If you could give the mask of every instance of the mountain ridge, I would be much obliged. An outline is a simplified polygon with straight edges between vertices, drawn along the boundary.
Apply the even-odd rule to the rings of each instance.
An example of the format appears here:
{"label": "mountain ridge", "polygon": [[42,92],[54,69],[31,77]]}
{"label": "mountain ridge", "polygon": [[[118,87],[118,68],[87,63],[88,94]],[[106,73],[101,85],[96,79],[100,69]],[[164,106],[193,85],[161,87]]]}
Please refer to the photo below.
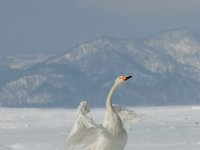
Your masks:
{"label": "mountain ridge", "polygon": [[124,105],[175,105],[200,104],[200,96],[198,90],[200,87],[200,40],[195,36],[191,30],[184,29],[170,31],[144,40],[127,40],[107,38],[101,38],[88,42],[82,44],[62,55],[19,56],[8,57],[1,60],[0,79],[0,106],[7,107],[76,107],[81,100],[86,99],[94,106],[104,106],[107,94],[114,81],[114,78],[123,74],[134,75],[134,78],[117,92],[114,97],[114,103],[118,103]]}

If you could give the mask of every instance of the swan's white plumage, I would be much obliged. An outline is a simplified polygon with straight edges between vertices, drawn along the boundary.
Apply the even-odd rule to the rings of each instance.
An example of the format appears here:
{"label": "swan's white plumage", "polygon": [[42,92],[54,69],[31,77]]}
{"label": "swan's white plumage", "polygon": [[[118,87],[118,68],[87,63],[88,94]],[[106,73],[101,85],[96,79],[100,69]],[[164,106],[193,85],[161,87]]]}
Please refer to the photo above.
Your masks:
{"label": "swan's white plumage", "polygon": [[105,119],[104,126],[100,124],[96,124],[91,117],[89,117],[90,108],[89,107],[87,101],[82,101],[80,104],[77,112],[75,121],[72,129],[67,139],[66,144],[67,150],[72,150],[75,145],[79,145],[80,144],[82,145],[82,149],[87,150],[123,150],[127,142],[127,136],[125,128],[125,124],[132,122],[135,120],[137,120],[138,116],[135,112],[126,108],[116,104],[112,104],[112,96],[118,86],[120,86],[124,81],[128,79],[127,77],[123,76],[121,76],[115,80],[115,83],[112,88],[107,98],[106,107],[106,115]]}

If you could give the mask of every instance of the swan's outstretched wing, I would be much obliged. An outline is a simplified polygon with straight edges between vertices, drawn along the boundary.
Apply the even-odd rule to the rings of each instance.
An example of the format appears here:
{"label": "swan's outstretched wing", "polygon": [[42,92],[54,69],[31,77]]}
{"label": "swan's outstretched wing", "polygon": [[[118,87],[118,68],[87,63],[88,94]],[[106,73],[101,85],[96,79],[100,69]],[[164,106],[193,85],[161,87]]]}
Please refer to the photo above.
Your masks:
{"label": "swan's outstretched wing", "polygon": [[92,143],[95,141],[98,135],[98,130],[101,126],[94,123],[93,119],[90,117],[89,116],[89,107],[86,101],[82,101],[79,106],[76,116],[75,121],[73,125],[73,127],[68,137],[66,142],[66,146],[67,150],[72,150],[74,146],[79,145],[83,145],[83,147]]}
{"label": "swan's outstretched wing", "polygon": [[[130,129],[132,124],[136,123],[137,122],[142,120],[143,119],[143,115],[142,114],[138,114],[134,111],[129,109],[117,104],[112,104],[113,107],[115,112],[118,114],[122,122],[125,129]],[[108,121],[106,117],[104,123],[104,127],[106,127],[107,123],[107,121]],[[107,117],[107,115],[105,116]]]}
{"label": "swan's outstretched wing", "polygon": [[115,112],[117,112],[123,122],[125,122],[129,121],[134,122],[138,121],[139,118],[140,120],[141,115],[135,113],[137,112],[134,111],[129,109],[117,104],[113,104],[113,109],[114,107]]}
{"label": "swan's outstretched wing", "polygon": [[115,113],[116,111],[122,121],[125,128],[130,128],[130,126],[134,123],[142,120],[142,116],[143,116],[142,114],[138,114],[134,111],[129,109],[117,104],[113,104],[113,109],[114,107]]}

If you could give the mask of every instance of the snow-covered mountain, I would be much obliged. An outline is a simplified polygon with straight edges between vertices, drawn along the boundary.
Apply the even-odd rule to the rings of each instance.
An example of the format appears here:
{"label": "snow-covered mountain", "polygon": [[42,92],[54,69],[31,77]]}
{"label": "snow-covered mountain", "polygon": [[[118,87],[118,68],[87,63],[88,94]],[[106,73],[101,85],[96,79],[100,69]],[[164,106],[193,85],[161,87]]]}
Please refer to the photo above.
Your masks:
{"label": "snow-covered mountain", "polygon": [[123,105],[153,105],[200,104],[200,96],[199,92],[200,86],[200,40],[193,32],[187,29],[180,29],[161,34],[144,40],[131,41],[111,38],[100,38],[90,42],[83,44],[62,55],[58,56],[51,55],[47,56],[43,55],[37,56],[16,56],[1,58],[0,63],[0,105],[3,106],[55,106],[77,106],[80,100],[86,99],[94,106],[104,106],[107,94],[116,77],[123,74],[132,75],[135,77],[128,82],[115,94],[113,101]]}

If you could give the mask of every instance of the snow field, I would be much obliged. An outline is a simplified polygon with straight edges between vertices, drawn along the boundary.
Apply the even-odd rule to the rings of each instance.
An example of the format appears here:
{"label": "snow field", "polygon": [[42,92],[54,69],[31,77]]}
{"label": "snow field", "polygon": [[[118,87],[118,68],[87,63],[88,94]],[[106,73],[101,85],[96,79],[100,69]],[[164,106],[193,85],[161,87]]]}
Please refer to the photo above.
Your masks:
{"label": "snow field", "polygon": [[[143,120],[134,124],[127,132],[129,137],[126,150],[170,150],[200,150],[200,106],[182,106],[180,107],[144,107],[130,108],[136,111],[136,113],[143,114]],[[73,123],[73,118],[77,110],[69,109],[43,109],[21,108],[0,108],[0,150],[64,150],[64,143]],[[91,114],[96,122],[103,122],[105,109],[91,109]]]}

